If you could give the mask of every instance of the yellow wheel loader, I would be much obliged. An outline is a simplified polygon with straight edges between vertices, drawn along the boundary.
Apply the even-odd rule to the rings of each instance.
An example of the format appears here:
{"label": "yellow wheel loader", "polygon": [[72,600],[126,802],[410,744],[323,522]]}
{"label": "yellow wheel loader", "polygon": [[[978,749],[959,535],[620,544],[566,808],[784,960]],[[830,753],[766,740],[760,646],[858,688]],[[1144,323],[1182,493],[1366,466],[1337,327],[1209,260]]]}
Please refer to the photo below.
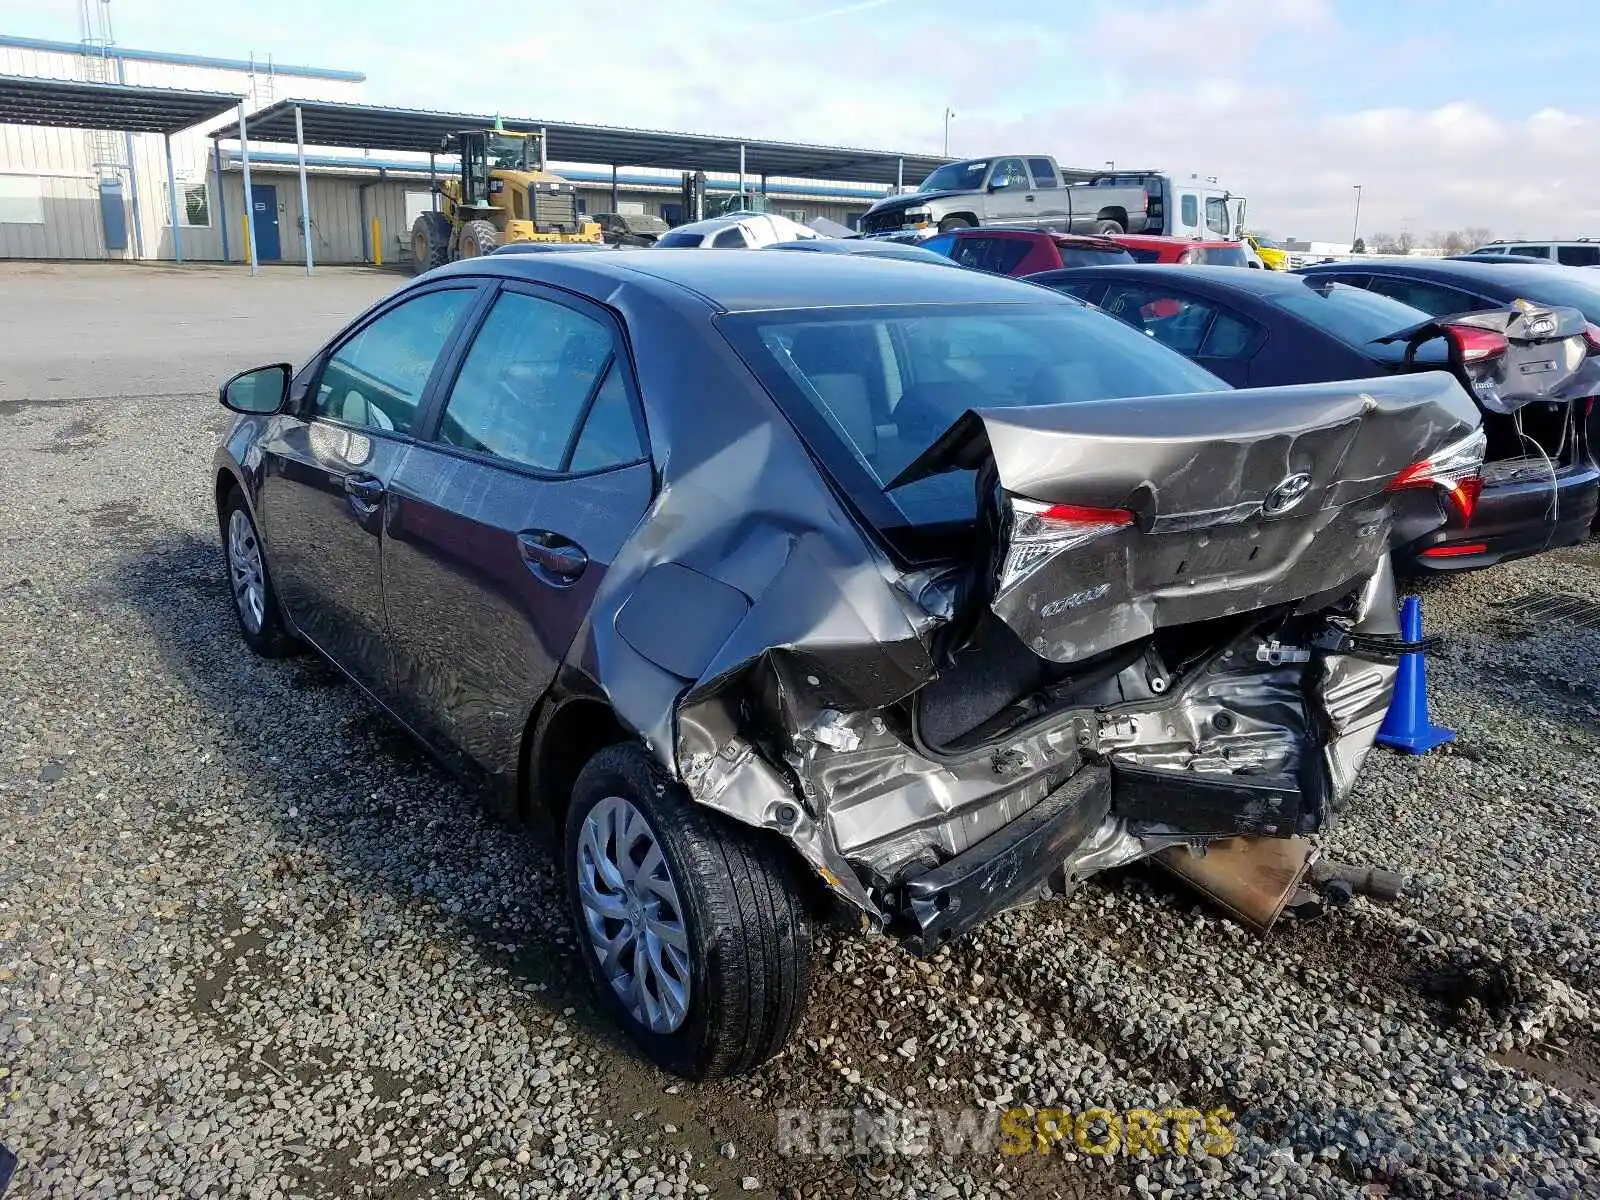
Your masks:
{"label": "yellow wheel loader", "polygon": [[511,132],[497,128],[462,131],[445,139],[440,150],[460,154],[459,176],[435,184],[440,209],[421,213],[413,224],[411,244],[414,271],[418,273],[449,262],[486,254],[506,243],[539,241],[599,243],[603,240],[600,225],[577,215],[574,184],[539,167],[538,134]]}

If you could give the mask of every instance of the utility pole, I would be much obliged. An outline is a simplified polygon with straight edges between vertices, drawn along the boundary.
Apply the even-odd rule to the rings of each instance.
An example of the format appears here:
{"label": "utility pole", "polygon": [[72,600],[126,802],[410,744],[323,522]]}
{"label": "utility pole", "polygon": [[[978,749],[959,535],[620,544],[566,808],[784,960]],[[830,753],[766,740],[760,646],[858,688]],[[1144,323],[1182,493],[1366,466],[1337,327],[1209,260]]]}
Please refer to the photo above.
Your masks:
{"label": "utility pole", "polygon": [[950,122],[956,115],[953,109],[947,106],[944,111],[943,117],[944,123],[944,133],[943,156],[949,158]]}
{"label": "utility pole", "polygon": [[1359,239],[1359,220],[1362,185],[1357,184],[1352,186],[1355,194],[1354,217],[1352,236],[1352,252],[1356,243]]}

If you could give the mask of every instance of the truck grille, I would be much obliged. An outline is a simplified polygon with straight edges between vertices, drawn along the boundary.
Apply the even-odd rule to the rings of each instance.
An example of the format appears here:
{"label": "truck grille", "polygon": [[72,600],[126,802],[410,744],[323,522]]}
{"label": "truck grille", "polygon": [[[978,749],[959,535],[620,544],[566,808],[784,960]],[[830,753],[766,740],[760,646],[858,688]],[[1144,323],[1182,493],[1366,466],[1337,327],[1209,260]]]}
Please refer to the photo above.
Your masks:
{"label": "truck grille", "polygon": [[540,231],[559,229],[565,231],[574,230],[577,224],[574,194],[569,185],[557,191],[536,185],[531,190],[534,223]]}
{"label": "truck grille", "polygon": [[869,214],[863,218],[862,225],[863,232],[871,234],[894,231],[903,227],[905,220],[905,210],[901,209],[881,213]]}

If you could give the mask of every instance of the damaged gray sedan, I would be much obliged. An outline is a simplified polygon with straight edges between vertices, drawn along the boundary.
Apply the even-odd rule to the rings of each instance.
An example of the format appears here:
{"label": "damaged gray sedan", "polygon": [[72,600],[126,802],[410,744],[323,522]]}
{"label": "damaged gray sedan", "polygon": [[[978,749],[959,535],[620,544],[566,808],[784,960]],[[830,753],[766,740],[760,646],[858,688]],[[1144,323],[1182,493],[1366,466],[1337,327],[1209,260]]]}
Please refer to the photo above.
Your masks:
{"label": "damaged gray sedan", "polygon": [[1446,519],[1440,497],[1481,469],[1477,409],[1447,374],[1235,392],[1178,355],[1068,298],[1012,280],[884,260],[709,253],[490,257],[431,271],[361,317],[302,368],[268,366],[230,380],[221,399],[239,415],[215,459],[216,500],[236,614],[246,643],[268,656],[314,646],[450,765],[483,778],[508,809],[551,826],[568,883],[580,951],[605,1003],[657,1063],[693,1078],[744,1071],[781,1048],[802,1016],[815,919],[883,931],[926,953],[991,917],[1124,863],[1159,854],[1257,925],[1268,925],[1313,864],[1308,842],[1349,792],[1387,706],[1401,642],[1387,550],[1394,530]]}

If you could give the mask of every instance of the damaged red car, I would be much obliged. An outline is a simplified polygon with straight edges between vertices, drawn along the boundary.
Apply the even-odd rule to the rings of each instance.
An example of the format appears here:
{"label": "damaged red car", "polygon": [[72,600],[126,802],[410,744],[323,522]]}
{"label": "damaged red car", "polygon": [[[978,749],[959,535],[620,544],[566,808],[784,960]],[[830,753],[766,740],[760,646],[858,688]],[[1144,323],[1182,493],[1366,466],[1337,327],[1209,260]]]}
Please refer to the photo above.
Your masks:
{"label": "damaged red car", "polygon": [[[1353,785],[1389,701],[1401,640],[1388,552],[1393,529],[1446,518],[1438,496],[1482,453],[1476,406],[1444,373],[1240,392],[1106,315],[1048,290],[998,277],[842,256],[706,254],[492,256],[433,270],[366,313],[297,371],[281,363],[235,377],[221,395],[238,416],[217,454],[213,479],[231,594],[244,641],[269,656],[306,644],[326,656],[431,749],[511,809],[555,828],[580,949],[603,1003],[655,1061],[691,1078],[745,1071],[784,1046],[805,1007],[814,920],[835,918],[929,952],[1005,910],[1069,890],[1096,872],[1162,853],[1260,923],[1231,884],[1269,862],[1291,888],[1306,870],[1308,844]],[[1452,477],[1422,485],[1439,460]]]}

